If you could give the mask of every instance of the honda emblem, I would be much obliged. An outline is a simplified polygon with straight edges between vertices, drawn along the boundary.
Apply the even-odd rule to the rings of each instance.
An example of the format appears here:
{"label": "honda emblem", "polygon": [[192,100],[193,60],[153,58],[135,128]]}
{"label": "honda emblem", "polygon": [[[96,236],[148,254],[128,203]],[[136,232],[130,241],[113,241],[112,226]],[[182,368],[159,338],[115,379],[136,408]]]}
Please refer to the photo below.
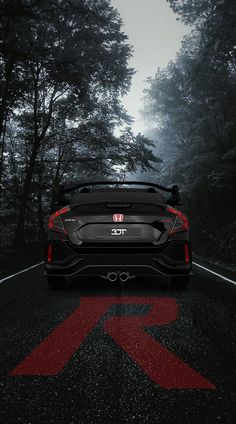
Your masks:
{"label": "honda emblem", "polygon": [[113,221],[116,222],[123,222],[124,218],[124,215],[122,214],[113,214]]}

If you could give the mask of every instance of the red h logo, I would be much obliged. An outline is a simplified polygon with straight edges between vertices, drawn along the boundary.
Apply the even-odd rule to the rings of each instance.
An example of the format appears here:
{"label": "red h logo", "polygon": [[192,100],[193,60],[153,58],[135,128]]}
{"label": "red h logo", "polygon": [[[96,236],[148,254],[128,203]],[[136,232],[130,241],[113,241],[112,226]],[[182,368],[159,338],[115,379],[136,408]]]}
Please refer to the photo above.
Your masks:
{"label": "red h logo", "polygon": [[113,221],[116,222],[123,222],[124,218],[124,215],[122,214],[113,214]]}

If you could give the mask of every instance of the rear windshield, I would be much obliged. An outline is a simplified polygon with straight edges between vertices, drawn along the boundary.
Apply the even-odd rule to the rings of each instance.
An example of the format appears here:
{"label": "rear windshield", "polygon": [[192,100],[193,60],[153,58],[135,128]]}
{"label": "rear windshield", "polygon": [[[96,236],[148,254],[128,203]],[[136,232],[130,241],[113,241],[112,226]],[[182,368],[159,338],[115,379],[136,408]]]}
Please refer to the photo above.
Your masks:
{"label": "rear windshield", "polygon": [[111,207],[113,205],[90,204],[92,205],[79,205],[72,209],[81,215],[104,215],[116,213],[122,213],[126,215],[153,215],[155,216],[158,211],[158,216],[164,212],[162,207],[158,205],[145,205],[141,204],[123,205],[119,205]]}
{"label": "rear windshield", "polygon": [[69,203],[73,204],[83,205],[88,204],[92,205],[97,204],[110,205],[114,204],[115,209],[117,204],[122,204],[129,205],[146,203],[151,205],[166,204],[167,202],[165,196],[161,193],[159,191],[154,193],[147,192],[146,190],[131,190],[110,190],[104,191],[96,190],[89,192],[77,192],[73,194]]}

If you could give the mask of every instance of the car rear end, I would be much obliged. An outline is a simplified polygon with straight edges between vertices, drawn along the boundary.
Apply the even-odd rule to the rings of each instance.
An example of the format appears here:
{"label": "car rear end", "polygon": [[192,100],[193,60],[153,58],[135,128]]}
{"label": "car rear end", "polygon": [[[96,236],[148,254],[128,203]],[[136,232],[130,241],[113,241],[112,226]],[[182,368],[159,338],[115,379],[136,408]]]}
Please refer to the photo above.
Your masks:
{"label": "car rear end", "polygon": [[158,193],[134,192],[101,192],[97,193],[82,193],[78,196],[78,200],[54,213],[49,219],[48,238],[46,252],[46,265],[45,270],[49,280],[67,283],[82,276],[101,276],[114,281],[119,278],[123,281],[139,275],[163,275],[175,278],[188,276],[191,271],[191,250],[188,219],[183,213],[168,205]]}

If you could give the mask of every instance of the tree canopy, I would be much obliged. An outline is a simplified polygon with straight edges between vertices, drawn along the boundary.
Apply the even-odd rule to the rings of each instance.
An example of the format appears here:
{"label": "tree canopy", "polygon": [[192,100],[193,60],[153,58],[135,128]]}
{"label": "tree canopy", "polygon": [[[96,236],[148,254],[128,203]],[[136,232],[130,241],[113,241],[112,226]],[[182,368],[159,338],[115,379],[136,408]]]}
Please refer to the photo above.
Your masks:
{"label": "tree canopy", "polygon": [[[163,160],[160,175],[162,182],[177,183],[181,186],[189,212],[198,223],[208,216],[215,227],[224,225],[234,220],[236,209],[235,201],[233,201],[230,208],[222,207],[234,199],[236,182],[236,75],[235,38],[236,16],[236,3],[229,0],[167,0],[171,7],[185,23],[193,26],[190,34],[184,38],[181,49],[178,53],[175,60],[170,62],[165,69],[158,69],[154,77],[149,78],[149,86],[145,94],[145,104],[143,115],[151,127],[147,135],[155,140],[155,151]],[[232,229],[229,233],[232,239]]]}
{"label": "tree canopy", "polygon": [[[120,169],[134,170],[138,165],[145,169],[151,168],[156,160],[152,153],[149,140],[143,136],[137,138],[129,128],[132,120],[122,106],[121,98],[129,89],[134,70],[127,65],[133,52],[122,29],[122,22],[117,12],[110,4],[109,0],[12,0],[2,0],[0,6],[0,146],[0,184],[5,195],[2,200],[4,208],[10,210],[13,216],[12,223],[17,244],[25,240],[25,226],[34,228],[35,213],[37,216],[39,225],[43,233],[43,220],[55,198],[55,193],[62,179],[76,180],[94,175],[111,175]],[[114,135],[115,127],[127,127],[119,137]],[[5,219],[10,218],[5,212]]]}

